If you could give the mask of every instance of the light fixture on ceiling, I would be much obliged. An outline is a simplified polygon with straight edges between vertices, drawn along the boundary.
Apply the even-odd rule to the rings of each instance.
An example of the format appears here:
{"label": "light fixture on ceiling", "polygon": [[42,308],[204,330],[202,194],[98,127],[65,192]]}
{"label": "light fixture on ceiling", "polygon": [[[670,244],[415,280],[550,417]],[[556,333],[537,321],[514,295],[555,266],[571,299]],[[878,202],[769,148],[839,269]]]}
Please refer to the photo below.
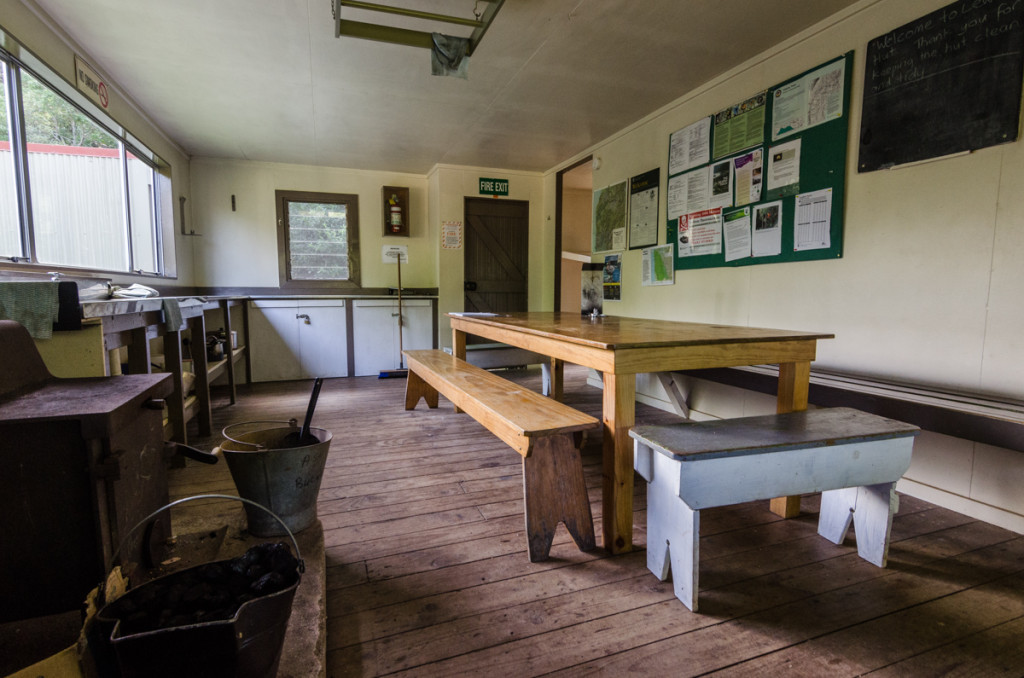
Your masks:
{"label": "light fixture on ceiling", "polygon": [[[474,2],[473,17],[469,18],[439,14],[401,7],[354,0],[332,0],[332,9],[335,26],[335,37],[346,36],[430,49],[435,49],[434,31],[415,30],[397,26],[359,21],[342,18],[342,8],[347,8],[377,12],[406,17],[426,22],[437,22],[473,28],[472,33],[464,38],[467,42],[466,49],[466,57],[473,54],[505,0],[466,0]],[[486,9],[479,11],[480,3],[486,4]]]}

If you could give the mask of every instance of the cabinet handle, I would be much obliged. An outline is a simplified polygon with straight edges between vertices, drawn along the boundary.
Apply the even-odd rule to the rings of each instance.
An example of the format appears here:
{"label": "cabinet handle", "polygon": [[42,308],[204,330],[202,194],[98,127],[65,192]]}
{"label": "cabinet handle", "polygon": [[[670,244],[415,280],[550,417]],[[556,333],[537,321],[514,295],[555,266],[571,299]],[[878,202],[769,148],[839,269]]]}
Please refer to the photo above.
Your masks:
{"label": "cabinet handle", "polygon": [[297,314],[296,317],[298,319],[303,319],[305,324],[309,325],[310,324],[311,324],[310,316],[307,314]]}

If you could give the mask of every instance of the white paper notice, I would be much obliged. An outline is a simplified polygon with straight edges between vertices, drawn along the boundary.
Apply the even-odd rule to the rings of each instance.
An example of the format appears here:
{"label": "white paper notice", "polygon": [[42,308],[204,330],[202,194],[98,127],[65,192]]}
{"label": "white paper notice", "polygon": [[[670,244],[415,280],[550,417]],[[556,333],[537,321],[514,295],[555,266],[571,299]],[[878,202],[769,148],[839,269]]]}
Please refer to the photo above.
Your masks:
{"label": "white paper notice", "polygon": [[407,245],[384,245],[382,248],[382,262],[388,264],[393,264],[399,261],[404,264],[409,262]]}
{"label": "white paper notice", "polygon": [[612,232],[612,243],[611,250],[622,250],[626,249],[626,238],[627,232],[625,227],[621,228],[615,229]]}
{"label": "white paper notice", "polygon": [[669,219],[676,219],[686,214],[707,209],[709,205],[709,167],[704,168],[673,177],[669,180],[669,190],[667,210]]}
{"label": "white paper notice", "polygon": [[677,249],[679,256],[693,256],[722,253],[722,208],[717,208],[688,214],[679,218],[678,223]]}
{"label": "white paper notice", "polygon": [[725,261],[731,261],[751,256],[751,221],[750,217],[751,211],[749,206],[724,215],[723,231],[725,248]]}
{"label": "white paper notice", "polygon": [[778,189],[799,183],[800,167],[801,139],[792,141],[772,147],[769,151],[767,185],[769,191]]}
{"label": "white paper notice", "polygon": [[735,190],[735,205],[740,206],[760,201],[763,173],[763,153],[761,149],[756,150],[733,159]]}
{"label": "white paper notice", "polygon": [[670,141],[669,174],[670,176],[707,163],[710,158],[710,131],[711,117],[709,116],[671,134]]}
{"label": "white paper notice", "polygon": [[795,203],[794,227],[794,251],[830,248],[831,244],[830,238],[832,189],[829,188],[797,195]]}
{"label": "white paper notice", "polygon": [[731,207],[733,203],[733,182],[732,159],[712,163],[710,170],[710,195],[708,208],[720,207]]}
{"label": "white paper notice", "polygon": [[755,206],[754,211],[754,225],[752,239],[752,256],[756,257],[777,255],[781,253],[781,242],[782,204],[780,200],[776,202]]}
{"label": "white paper notice", "polygon": [[462,246],[462,236],[463,230],[461,221],[443,221],[441,232],[442,249],[460,249]]}

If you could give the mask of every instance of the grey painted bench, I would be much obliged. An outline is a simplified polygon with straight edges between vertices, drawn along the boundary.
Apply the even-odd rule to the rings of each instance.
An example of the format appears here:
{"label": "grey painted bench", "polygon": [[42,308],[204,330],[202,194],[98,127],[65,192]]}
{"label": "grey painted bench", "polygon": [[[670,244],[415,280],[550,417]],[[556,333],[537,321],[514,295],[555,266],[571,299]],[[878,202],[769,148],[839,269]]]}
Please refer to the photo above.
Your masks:
{"label": "grey painted bench", "polygon": [[547,559],[558,522],[563,522],[581,551],[595,549],[595,534],[579,448],[584,431],[599,429],[601,425],[596,418],[539,394],[439,350],[404,350],[409,370],[406,388],[405,409],[412,410],[423,397],[430,408],[437,408],[439,393],[449,399],[457,409],[465,412],[523,456],[525,514],[529,556],[533,562]]}
{"label": "grey painted bench", "polygon": [[634,427],[630,434],[634,439],[635,470],[648,482],[647,535],[647,567],[663,582],[672,570],[675,594],[692,612],[698,609],[699,512],[703,509],[783,496],[822,492],[818,533],[838,545],[854,522],[859,556],[880,567],[885,567],[893,513],[897,510],[896,482],[908,468],[918,427],[847,408],[829,408],[801,412],[672,425]]}

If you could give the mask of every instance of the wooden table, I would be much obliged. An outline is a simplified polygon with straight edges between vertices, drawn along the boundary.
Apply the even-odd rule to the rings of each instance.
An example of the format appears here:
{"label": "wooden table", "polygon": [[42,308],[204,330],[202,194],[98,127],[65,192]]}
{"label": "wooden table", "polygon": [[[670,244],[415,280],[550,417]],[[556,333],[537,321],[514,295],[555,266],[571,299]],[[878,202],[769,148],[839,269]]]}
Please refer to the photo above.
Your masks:
{"label": "wooden table", "polygon": [[[603,531],[605,548],[616,554],[632,550],[633,514],[633,452],[629,431],[635,420],[635,375],[641,373],[765,364],[779,364],[778,413],[806,409],[811,361],[815,358],[816,340],[835,336],[831,334],[608,316],[596,318],[570,313],[530,312],[495,316],[449,315],[453,332],[453,353],[465,360],[467,334],[523,348],[552,357],[552,396],[560,399],[562,366],[565,361],[601,371],[603,380]],[[799,512],[799,496],[772,500],[772,510],[789,518]]]}

